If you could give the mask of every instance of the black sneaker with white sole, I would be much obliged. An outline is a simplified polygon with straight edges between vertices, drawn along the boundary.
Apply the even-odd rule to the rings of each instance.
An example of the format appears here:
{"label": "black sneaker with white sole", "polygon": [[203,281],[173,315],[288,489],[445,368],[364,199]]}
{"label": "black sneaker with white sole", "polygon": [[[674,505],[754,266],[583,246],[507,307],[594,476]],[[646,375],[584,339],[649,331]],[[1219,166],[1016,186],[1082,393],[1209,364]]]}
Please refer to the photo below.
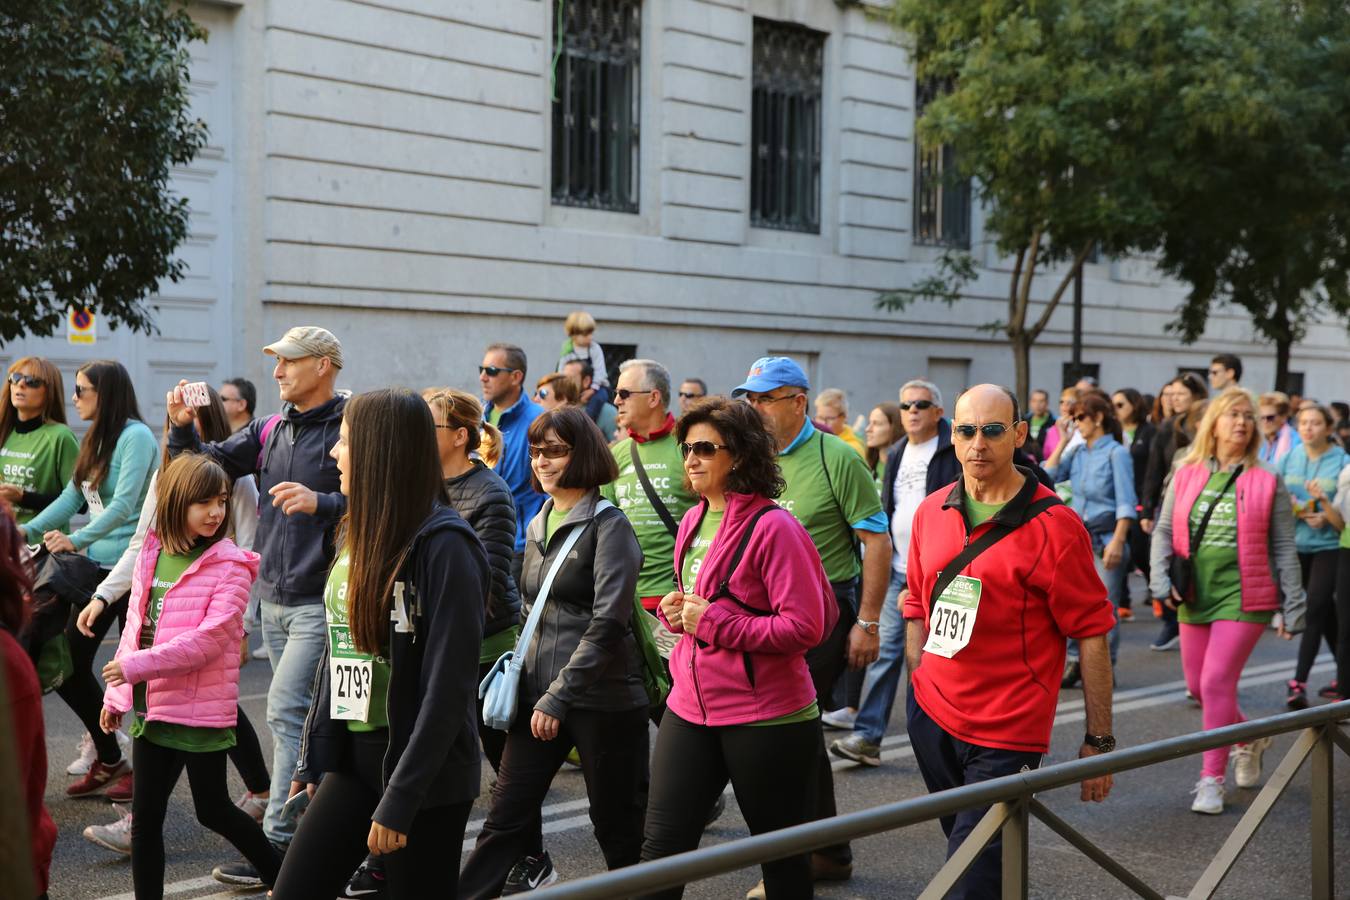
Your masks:
{"label": "black sneaker with white sole", "polygon": [[[212,877],[218,882],[236,887],[263,887],[264,883],[259,873],[253,865],[248,860],[240,860],[215,867],[212,872]],[[270,842],[279,856],[284,858],[288,846]]]}
{"label": "black sneaker with white sole", "polygon": [[343,893],[343,898],[377,898],[382,896],[385,888],[385,875],[382,863],[375,858],[369,856],[362,864],[351,878]]}
{"label": "black sneaker with white sole", "polygon": [[537,857],[525,856],[514,865],[506,880],[501,897],[532,891],[553,883],[558,880],[558,874],[553,865],[549,853],[545,850]]}

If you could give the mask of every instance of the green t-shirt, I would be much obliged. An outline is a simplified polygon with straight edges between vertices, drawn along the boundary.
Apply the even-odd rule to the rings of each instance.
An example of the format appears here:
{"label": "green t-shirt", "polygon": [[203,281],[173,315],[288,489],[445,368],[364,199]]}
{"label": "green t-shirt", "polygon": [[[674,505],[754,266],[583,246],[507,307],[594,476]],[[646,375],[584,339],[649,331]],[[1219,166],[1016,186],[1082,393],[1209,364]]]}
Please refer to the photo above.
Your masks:
{"label": "green t-shirt", "polygon": [[810,721],[818,718],[820,714],[817,701],[813,700],[810,704],[795,712],[778,717],[761,721],[745,723],[747,726],[758,727],[784,725]]}
{"label": "green t-shirt", "polygon": [[1339,543],[1339,547],[1343,549],[1350,549],[1350,522],[1347,522],[1341,533]]}
{"label": "green t-shirt", "polygon": [[964,494],[964,508],[972,529],[990,520],[1005,506],[1006,502],[993,504],[985,503],[975,500],[968,494]]}
{"label": "green t-shirt", "polygon": [[513,626],[483,639],[480,649],[480,664],[495,662],[504,653],[513,649],[519,638],[519,626]]}
{"label": "green t-shirt", "polygon": [[[146,682],[136,684],[133,691],[133,709],[135,716],[129,730],[132,738],[142,738],[163,747],[191,752],[209,752],[232,748],[236,742],[235,729],[197,727],[147,720]],[[168,590],[175,586],[192,563],[201,557],[206,548],[199,545],[185,554],[173,554],[161,551],[157,558],[139,641],[140,650],[148,649],[153,646],[158,622],[162,614],[164,598]]]}
{"label": "green t-shirt", "polygon": [[324,604],[330,654],[334,659],[371,660],[370,700],[365,722],[348,720],[346,724],[350,732],[369,732],[388,727],[387,702],[390,667],[388,657],[363,653],[356,648],[348,626],[349,605],[347,599],[347,591],[350,561],[345,551],[336,561],[326,582],[324,593]]}
{"label": "green t-shirt", "polygon": [[[637,584],[638,597],[662,596],[673,588],[675,539],[651,503],[637,475],[630,449],[635,444],[631,438],[625,438],[612,448],[619,474],[615,481],[601,488],[603,496],[620,508],[631,524],[643,554],[643,560]],[[636,444],[639,458],[656,494],[678,525],[687,510],[698,502],[698,497],[685,486],[683,463],[675,437],[671,434],[652,441]]]}
{"label": "green t-shirt", "polygon": [[[79,450],[79,444],[70,428],[58,422],[46,422],[26,434],[13,430],[0,449],[0,482],[14,485],[26,491],[50,495],[59,495],[70,480]],[[18,524],[25,524],[41,511],[16,505],[14,510]],[[64,532],[68,529],[68,521],[51,526]]]}
{"label": "green t-shirt", "polygon": [[693,592],[698,573],[724,518],[725,510],[714,510],[709,508],[705,514],[698,531],[688,548],[682,563],[681,581],[686,591]]}
{"label": "green t-shirt", "polygon": [[546,519],[545,526],[544,543],[546,548],[551,535],[554,535],[564,522],[571,509],[560,509],[555,505],[551,509]]}
{"label": "green t-shirt", "polygon": [[494,426],[498,425],[502,412],[501,408],[494,405],[487,415],[487,421]]}
{"label": "green t-shirt", "polygon": [[839,438],[818,431],[787,453],[780,453],[777,459],[786,487],[776,502],[794,515],[809,533],[819,553],[828,579],[833,583],[857,578],[861,570],[859,556],[855,548],[854,524],[882,513],[883,509],[876,486],[864,460]]}
{"label": "green t-shirt", "polygon": [[1274,612],[1243,612],[1241,608],[1241,585],[1238,561],[1237,534],[1237,516],[1234,491],[1230,488],[1220,499],[1219,493],[1231,477],[1229,472],[1215,472],[1208,480],[1190,512],[1189,527],[1193,534],[1208,509],[1218,501],[1198,548],[1191,548],[1194,564],[1194,599],[1178,608],[1178,621],[1188,624],[1202,624],[1223,620],[1270,624]]}

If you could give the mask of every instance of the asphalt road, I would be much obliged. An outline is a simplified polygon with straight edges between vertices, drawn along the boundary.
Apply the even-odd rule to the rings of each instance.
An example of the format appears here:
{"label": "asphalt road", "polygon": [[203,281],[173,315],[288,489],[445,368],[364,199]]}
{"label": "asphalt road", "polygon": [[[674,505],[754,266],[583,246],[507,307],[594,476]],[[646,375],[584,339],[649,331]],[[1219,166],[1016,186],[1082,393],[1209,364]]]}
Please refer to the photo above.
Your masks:
{"label": "asphalt road", "polygon": [[[1108,802],[1100,805],[1080,804],[1076,787],[1041,795],[1046,805],[1164,895],[1186,895],[1258,791],[1230,788],[1228,809],[1219,817],[1198,816],[1188,810],[1199,767],[1198,756],[1120,774]],[[54,694],[46,702],[50,770],[47,803],[61,831],[52,868],[51,898],[132,898],[129,861],[84,841],[83,826],[115,818],[105,799],[66,799],[64,767],[73,756],[80,735],[78,721]],[[1150,653],[1147,645],[1157,629],[1151,618],[1124,626],[1118,677],[1115,733],[1122,744],[1136,744],[1201,729],[1200,711],[1185,699],[1178,653]],[[1275,900],[1310,896],[1307,764],[1258,831],[1217,897]],[[935,821],[856,842],[852,881],[818,886],[818,895],[829,899],[916,897],[943,862],[945,842]],[[212,865],[234,858],[233,848],[195,823],[186,778],[178,786],[166,823],[166,896],[181,898],[243,898],[249,893],[224,891],[209,878]],[[1048,829],[1033,821],[1030,852],[1032,896],[1080,900],[1129,896],[1125,889]],[[579,770],[565,769],[556,779],[545,809],[545,841],[564,879],[601,872],[603,863],[590,831],[584,787]],[[898,704],[879,769],[838,765],[835,784],[841,811],[852,811],[925,793],[904,733],[902,704]],[[1284,712],[1284,682],[1292,672],[1294,648],[1271,634],[1261,640],[1243,678],[1240,697],[1249,718]],[[1070,689],[1062,694],[1049,764],[1075,756],[1082,733],[1082,692]],[[242,700],[270,754],[270,740],[264,724],[267,663],[254,661],[244,668],[241,681]],[[738,898],[759,879],[758,871],[743,871],[689,886],[685,896],[693,898]],[[1350,847],[1350,759],[1337,753],[1335,840],[1340,848]],[[724,816],[707,830],[704,845],[747,835],[733,798]],[[1350,853],[1339,852],[1336,897],[1350,897]],[[1264,765],[1269,774],[1295,738],[1278,738]],[[1310,694],[1331,679],[1331,665],[1324,658],[1313,674]],[[468,849],[486,811],[481,800],[469,822]],[[232,791],[243,791],[231,769]]]}

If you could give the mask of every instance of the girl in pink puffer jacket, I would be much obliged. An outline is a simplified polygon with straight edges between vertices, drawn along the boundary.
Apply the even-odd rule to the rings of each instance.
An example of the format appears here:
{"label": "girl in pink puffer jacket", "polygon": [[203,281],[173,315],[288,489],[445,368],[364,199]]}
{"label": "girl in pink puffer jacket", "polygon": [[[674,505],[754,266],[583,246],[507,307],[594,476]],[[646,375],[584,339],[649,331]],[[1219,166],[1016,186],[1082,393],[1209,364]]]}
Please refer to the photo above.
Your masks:
{"label": "girl in pink puffer jacket", "polygon": [[108,734],[120,727],[124,714],[132,711],[133,769],[137,771],[132,803],[132,868],[136,897],[162,897],[164,865],[162,829],[170,795],[183,769],[188,771],[198,821],[234,844],[271,885],[279,868],[279,856],[252,817],[234,805],[229,796],[225,770],[226,750],[234,745],[243,614],[259,558],[225,538],[231,483],[223,468],[205,456],[184,455],[161,472],[157,489],[156,527],[148,532],[137,560],[126,622],[115,658],[102,670],[107,686],[100,725]]}

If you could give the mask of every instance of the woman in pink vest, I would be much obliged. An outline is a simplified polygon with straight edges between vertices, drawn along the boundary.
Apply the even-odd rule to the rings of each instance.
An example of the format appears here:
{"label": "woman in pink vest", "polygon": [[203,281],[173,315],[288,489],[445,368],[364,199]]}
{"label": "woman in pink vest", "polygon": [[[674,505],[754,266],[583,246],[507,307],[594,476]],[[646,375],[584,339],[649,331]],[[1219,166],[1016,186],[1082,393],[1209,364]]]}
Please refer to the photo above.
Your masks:
{"label": "woman in pink vest", "polygon": [[[1303,628],[1306,604],[1294,539],[1294,525],[1289,494],[1276,474],[1256,458],[1261,439],[1251,395],[1232,387],[1210,400],[1194,439],[1168,487],[1151,543],[1151,594],[1178,611],[1183,668],[1189,691],[1201,702],[1205,730],[1246,721],[1237,701],[1237,681],[1257,641],[1270,625],[1284,595],[1282,637],[1288,639]],[[1208,814],[1222,813],[1229,747],[1206,751],[1191,811]],[[1271,741],[1264,739],[1233,747],[1236,785],[1250,788],[1260,782],[1262,754]],[[1173,558],[1190,562],[1192,588],[1183,596],[1171,579]]]}

